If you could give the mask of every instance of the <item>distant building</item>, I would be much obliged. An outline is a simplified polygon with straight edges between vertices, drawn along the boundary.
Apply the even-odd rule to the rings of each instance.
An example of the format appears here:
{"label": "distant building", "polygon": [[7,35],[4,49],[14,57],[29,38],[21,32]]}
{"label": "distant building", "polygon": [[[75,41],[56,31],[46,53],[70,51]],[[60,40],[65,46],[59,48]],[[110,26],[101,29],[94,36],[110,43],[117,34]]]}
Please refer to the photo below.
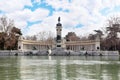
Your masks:
{"label": "distant building", "polygon": [[62,24],[60,22],[60,16],[58,19],[58,23],[56,25],[56,34],[57,32],[56,36],[56,40],[55,38],[54,42],[36,41],[30,40],[26,40],[22,38],[19,39],[18,44],[18,50],[23,50],[23,51],[36,49],[39,50],[44,50],[49,48],[53,49],[51,48],[60,48],[58,47],[63,48],[64,48],[75,51],[85,50],[88,51],[100,50],[100,40],[98,35],[95,40],[91,40],[81,41],[65,41],[67,40],[63,39],[61,33],[62,35]]}

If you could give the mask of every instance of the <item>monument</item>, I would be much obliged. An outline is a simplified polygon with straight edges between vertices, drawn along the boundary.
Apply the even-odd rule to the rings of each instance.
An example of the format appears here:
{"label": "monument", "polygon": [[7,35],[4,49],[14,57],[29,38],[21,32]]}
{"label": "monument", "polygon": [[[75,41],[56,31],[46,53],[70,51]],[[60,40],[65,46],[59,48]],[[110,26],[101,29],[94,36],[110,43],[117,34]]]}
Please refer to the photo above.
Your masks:
{"label": "monument", "polygon": [[58,17],[58,23],[56,25],[56,33],[55,46],[52,50],[52,55],[65,55],[66,53],[65,45],[64,40],[63,38],[62,40],[62,24],[60,22],[60,17]]}
{"label": "monument", "polygon": [[[34,53],[33,54],[36,53],[37,56],[38,55],[57,55],[55,56],[59,55],[57,56],[62,55],[60,56],[69,55],[83,55],[87,53],[89,55],[100,55],[102,53],[103,53],[102,55],[107,55],[109,54],[105,52],[101,52],[100,49],[100,39],[98,35],[95,40],[86,40],[82,41],[84,40],[74,41],[66,41],[62,36],[62,28],[61,19],[59,16],[57,20],[59,22],[55,25],[56,29],[56,36],[51,44],[51,42],[41,41],[26,40],[21,38],[20,38],[18,42],[18,49],[19,51],[23,51],[27,53],[26,54],[30,51]],[[33,51],[34,46],[36,49],[37,53],[35,51],[34,49]],[[117,52],[116,55],[118,54]],[[49,49],[48,47],[49,45]],[[84,46],[84,50],[83,48]]]}
{"label": "monument", "polygon": [[56,39],[56,47],[59,47],[57,48],[62,47],[62,38],[61,34],[62,28],[62,24],[60,22],[60,16],[58,19],[58,23],[56,25],[56,36],[57,34]]}

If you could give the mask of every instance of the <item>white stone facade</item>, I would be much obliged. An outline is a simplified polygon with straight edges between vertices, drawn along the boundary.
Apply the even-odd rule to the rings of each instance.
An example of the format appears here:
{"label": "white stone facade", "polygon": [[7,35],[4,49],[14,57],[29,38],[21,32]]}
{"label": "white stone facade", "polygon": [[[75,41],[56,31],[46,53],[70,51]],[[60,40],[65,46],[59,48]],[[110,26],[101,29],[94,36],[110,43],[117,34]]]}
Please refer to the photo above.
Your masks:
{"label": "white stone facade", "polygon": [[[94,40],[80,41],[73,41],[65,42],[63,39],[61,43],[62,46],[60,47],[68,49],[67,48],[69,47],[70,50],[77,51],[81,51],[79,50],[84,51],[99,51],[100,49],[100,40],[98,41],[99,40]],[[35,48],[37,50],[47,50],[49,46],[50,49],[51,47],[51,49],[56,47],[56,43],[52,42],[54,43],[44,42],[38,41],[26,40],[22,40],[24,39],[18,41],[18,50],[33,50]],[[99,46],[99,50],[98,48]]]}

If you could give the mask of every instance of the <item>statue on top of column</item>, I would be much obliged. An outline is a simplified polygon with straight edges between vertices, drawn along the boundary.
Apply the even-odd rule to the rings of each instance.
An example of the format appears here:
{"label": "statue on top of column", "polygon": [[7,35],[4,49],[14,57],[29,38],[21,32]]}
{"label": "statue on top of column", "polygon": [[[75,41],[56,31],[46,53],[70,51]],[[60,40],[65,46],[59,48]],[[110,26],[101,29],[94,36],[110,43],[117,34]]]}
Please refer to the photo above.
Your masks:
{"label": "statue on top of column", "polygon": [[60,22],[60,17],[58,17],[58,22]]}
{"label": "statue on top of column", "polygon": [[62,26],[62,24],[60,22],[60,17],[58,17],[58,21],[57,26]]}

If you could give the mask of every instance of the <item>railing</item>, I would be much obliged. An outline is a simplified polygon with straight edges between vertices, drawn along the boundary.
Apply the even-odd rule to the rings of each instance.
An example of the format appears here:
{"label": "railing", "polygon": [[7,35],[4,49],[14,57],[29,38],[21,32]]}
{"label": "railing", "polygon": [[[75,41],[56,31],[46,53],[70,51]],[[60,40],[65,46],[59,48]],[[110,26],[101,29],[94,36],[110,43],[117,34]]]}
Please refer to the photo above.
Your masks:
{"label": "railing", "polygon": [[[96,41],[97,40],[88,40],[86,41],[69,41],[65,42],[66,44],[70,44],[83,43],[95,43]],[[97,42],[98,42],[99,41],[97,41]]]}

